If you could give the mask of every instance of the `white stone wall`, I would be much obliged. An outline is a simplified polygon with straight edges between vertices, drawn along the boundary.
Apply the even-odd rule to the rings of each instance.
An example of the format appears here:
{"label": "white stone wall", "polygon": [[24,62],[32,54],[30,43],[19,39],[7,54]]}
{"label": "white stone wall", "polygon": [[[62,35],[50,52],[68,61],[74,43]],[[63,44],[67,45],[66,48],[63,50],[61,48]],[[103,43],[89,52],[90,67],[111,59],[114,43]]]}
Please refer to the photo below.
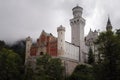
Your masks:
{"label": "white stone wall", "polygon": [[65,42],[65,52],[63,56],[61,56],[72,60],[80,61],[79,60],[79,47],[67,42]]}
{"label": "white stone wall", "polygon": [[65,60],[64,58],[65,71],[65,72],[67,76],[71,75],[74,70],[79,63],[79,62],[72,61],[70,60]]}

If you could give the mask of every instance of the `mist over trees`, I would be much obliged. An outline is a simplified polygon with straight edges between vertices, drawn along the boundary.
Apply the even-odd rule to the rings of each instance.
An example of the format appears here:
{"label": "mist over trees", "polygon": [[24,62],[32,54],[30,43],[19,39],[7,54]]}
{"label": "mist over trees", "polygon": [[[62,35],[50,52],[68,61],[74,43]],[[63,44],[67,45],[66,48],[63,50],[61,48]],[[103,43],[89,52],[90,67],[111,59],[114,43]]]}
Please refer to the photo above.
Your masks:
{"label": "mist over trees", "polygon": [[12,45],[6,45],[4,41],[0,41],[0,80],[52,80],[50,79],[55,80],[60,80],[64,79],[63,76],[63,74],[64,68],[60,59],[58,58],[53,58],[50,56],[46,54],[38,58],[37,58],[36,62],[36,66],[33,70],[33,64],[29,63],[28,65],[24,65],[25,49],[25,40],[20,40],[16,42]]}

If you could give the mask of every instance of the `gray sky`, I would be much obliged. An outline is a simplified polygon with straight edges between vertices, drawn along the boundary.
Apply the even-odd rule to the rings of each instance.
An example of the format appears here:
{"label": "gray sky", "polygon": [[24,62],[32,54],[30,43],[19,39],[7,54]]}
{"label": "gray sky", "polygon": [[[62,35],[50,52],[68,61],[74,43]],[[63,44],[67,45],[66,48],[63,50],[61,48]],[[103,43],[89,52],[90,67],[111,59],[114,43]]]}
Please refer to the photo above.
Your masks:
{"label": "gray sky", "polygon": [[112,26],[113,24],[113,29],[120,28],[120,0],[0,0],[0,40],[4,40],[10,42],[12,42],[18,40],[22,38],[27,38],[25,37],[30,36],[35,40],[39,37],[42,30],[44,30],[49,33],[51,33],[56,36],[57,36],[57,33],[56,28],[61,25],[64,25],[62,26],[66,27],[66,39],[67,41],[71,41],[71,28],[69,24],[69,19],[73,18],[72,13],[72,8],[76,6],[77,4],[82,7],[83,7],[83,18],[87,19],[86,20],[85,32],[85,36],[89,31],[90,27],[93,30],[97,29],[96,30],[100,29],[100,31],[104,30],[105,28],[108,16],[109,15],[111,20]]}

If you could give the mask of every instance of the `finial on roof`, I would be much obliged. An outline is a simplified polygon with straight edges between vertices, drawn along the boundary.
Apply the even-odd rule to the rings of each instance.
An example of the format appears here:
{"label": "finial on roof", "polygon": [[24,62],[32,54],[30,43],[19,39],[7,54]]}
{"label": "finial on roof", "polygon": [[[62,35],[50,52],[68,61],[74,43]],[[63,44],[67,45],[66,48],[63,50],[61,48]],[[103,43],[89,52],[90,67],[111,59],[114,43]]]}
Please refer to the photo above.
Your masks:
{"label": "finial on roof", "polygon": [[108,19],[107,24],[110,24],[111,26],[110,15],[108,13]]}
{"label": "finial on roof", "polygon": [[90,27],[90,33],[92,31]]}
{"label": "finial on roof", "polygon": [[43,28],[42,32],[45,32]]}
{"label": "finial on roof", "polygon": [[110,18],[108,14],[108,24],[111,24]]}

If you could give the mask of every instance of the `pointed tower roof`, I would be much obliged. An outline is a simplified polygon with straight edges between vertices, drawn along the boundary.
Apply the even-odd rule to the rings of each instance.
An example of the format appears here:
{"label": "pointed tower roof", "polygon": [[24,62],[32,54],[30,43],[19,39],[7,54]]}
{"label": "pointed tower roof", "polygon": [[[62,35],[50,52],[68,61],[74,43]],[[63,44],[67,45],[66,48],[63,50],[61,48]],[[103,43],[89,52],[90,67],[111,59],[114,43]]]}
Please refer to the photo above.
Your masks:
{"label": "pointed tower roof", "polygon": [[111,31],[112,29],[112,27],[111,22],[109,17],[108,16],[107,26],[106,24],[106,29],[107,31]]}
{"label": "pointed tower roof", "polygon": [[93,32],[91,28],[90,27],[89,33]]}

